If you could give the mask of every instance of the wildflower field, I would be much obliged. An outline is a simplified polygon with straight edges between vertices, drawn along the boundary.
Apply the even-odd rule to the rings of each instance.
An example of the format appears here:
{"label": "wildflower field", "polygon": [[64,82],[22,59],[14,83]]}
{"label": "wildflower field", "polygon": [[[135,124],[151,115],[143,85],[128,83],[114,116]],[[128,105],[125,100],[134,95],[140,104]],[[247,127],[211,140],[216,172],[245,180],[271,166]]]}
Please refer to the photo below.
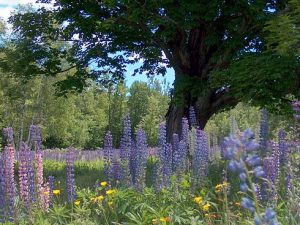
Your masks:
{"label": "wildflower field", "polygon": [[[265,225],[286,224],[295,225],[300,224],[300,177],[299,173],[300,159],[299,144],[296,139],[299,134],[298,122],[300,109],[300,102],[295,102],[292,107],[295,112],[294,140],[287,140],[285,130],[279,131],[277,140],[268,140],[268,115],[266,110],[261,111],[259,140],[255,139],[254,135],[250,129],[241,132],[237,130],[224,139],[218,146],[210,146],[207,133],[197,127],[192,116],[188,119],[183,118],[181,135],[174,134],[171,143],[167,143],[165,123],[160,124],[158,146],[154,148],[147,147],[146,134],[142,129],[138,129],[135,136],[132,136],[130,116],[125,117],[122,137],[119,150],[113,148],[113,136],[108,131],[104,140],[104,148],[96,151],[79,151],[73,148],[62,150],[42,150],[40,127],[31,125],[29,140],[21,143],[19,150],[15,149],[13,130],[9,127],[3,130],[6,145],[0,156],[0,221],[4,224],[98,224],[102,225],[123,224],[188,224],[192,225],[201,224],[248,224]],[[190,115],[194,115],[192,107]]]}

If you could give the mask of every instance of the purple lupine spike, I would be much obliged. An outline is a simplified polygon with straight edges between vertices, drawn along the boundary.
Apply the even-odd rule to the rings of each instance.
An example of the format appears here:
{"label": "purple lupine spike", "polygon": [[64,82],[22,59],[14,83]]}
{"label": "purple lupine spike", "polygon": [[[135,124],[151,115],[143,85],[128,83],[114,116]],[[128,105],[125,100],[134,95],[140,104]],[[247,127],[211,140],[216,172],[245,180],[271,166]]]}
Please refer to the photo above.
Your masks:
{"label": "purple lupine spike", "polygon": [[112,145],[113,141],[112,136],[110,131],[108,131],[105,136],[104,141],[104,150],[103,148],[104,154],[104,166],[105,174],[108,180],[111,181],[112,181],[112,169],[113,151],[113,147]]}
{"label": "purple lupine spike", "polygon": [[178,144],[178,146],[177,151],[173,152],[173,156],[172,154],[173,160],[173,169],[177,174],[177,176],[182,175],[184,172],[186,166],[185,164],[187,155],[186,144],[182,139]]}
{"label": "purple lupine spike", "polygon": [[14,212],[15,192],[14,170],[14,156],[15,158],[14,152],[14,148],[11,146],[7,147],[6,145],[4,152],[5,163],[4,167],[5,165],[4,171],[5,169],[5,179],[6,195],[8,199],[8,210],[9,210],[8,214],[11,220],[12,219],[13,219]]}
{"label": "purple lupine spike", "polygon": [[134,185],[136,183],[137,175],[137,170],[136,172],[137,164],[136,156],[137,154],[136,144],[133,139],[132,141],[130,155],[129,163],[129,167],[131,179],[131,185]]}
{"label": "purple lupine spike", "polygon": [[263,161],[263,168],[265,176],[265,178],[270,182],[263,182],[262,187],[262,195],[263,199],[267,200],[272,199],[276,196],[276,191],[275,186],[277,179],[276,157],[265,157]]}
{"label": "purple lupine spike", "polygon": [[74,149],[68,149],[66,156],[66,185],[67,195],[67,199],[69,203],[73,203],[76,198],[75,179],[75,170],[74,166],[75,158]]}
{"label": "purple lupine spike", "polygon": [[178,153],[179,143],[179,138],[178,134],[173,134],[172,143],[172,170],[174,173],[175,169],[174,156],[177,154],[178,155],[177,151]]}
{"label": "purple lupine spike", "polygon": [[191,126],[193,127],[197,127],[198,123],[197,122],[195,110],[193,106],[190,106],[189,109],[189,121]]}
{"label": "purple lupine spike", "polygon": [[129,114],[127,114],[124,118],[123,125],[124,123],[123,134],[123,135],[121,139],[120,150],[121,150],[120,155],[121,160],[128,160],[129,158],[130,151],[131,147],[132,140],[131,133],[132,132],[131,127],[131,122]]}
{"label": "purple lupine spike", "polygon": [[0,155],[0,223],[3,222],[4,222],[5,212],[6,203],[5,192],[6,187],[5,184],[5,172],[4,168],[5,168],[4,160],[4,156],[1,152]]}
{"label": "purple lupine spike", "polygon": [[43,162],[42,153],[37,146],[37,150],[35,154],[35,158],[36,172],[36,179],[37,193],[40,204],[41,203],[43,196],[42,188],[43,186]]}
{"label": "purple lupine spike", "polygon": [[36,131],[36,126],[32,124],[33,125],[30,125],[28,137],[28,144],[29,148],[34,149],[35,147]]}
{"label": "purple lupine spike", "polygon": [[279,148],[280,160],[280,164],[283,166],[287,163],[288,159],[288,146],[286,140],[286,132],[282,130],[281,129],[278,133],[278,142]]}
{"label": "purple lupine spike", "polygon": [[54,176],[50,176],[48,177],[49,195],[49,207],[52,207],[53,205],[53,191],[55,188],[55,180]]}
{"label": "purple lupine spike", "polygon": [[28,172],[27,159],[27,154],[26,154],[28,150],[27,145],[23,142],[21,142],[21,146],[19,154],[19,189],[21,201],[22,200],[25,204],[28,209],[30,207],[29,194]]}
{"label": "purple lupine spike", "polygon": [[35,154],[32,150],[31,152],[28,148],[28,151],[25,151],[25,152],[27,163],[28,180],[29,196],[31,203],[34,203],[36,200],[36,194],[35,190],[36,186],[35,183],[35,179],[34,162]]}
{"label": "purple lupine spike", "polygon": [[188,144],[189,136],[188,138],[189,132],[189,126],[188,121],[186,117],[183,117],[182,120],[182,127],[181,136],[180,140],[182,140],[187,144]]}
{"label": "purple lupine spike", "polygon": [[137,130],[136,139],[136,183],[134,184],[138,191],[142,189],[145,178],[145,171],[147,160],[147,151],[148,151],[146,134],[145,131],[140,128]]}
{"label": "purple lupine spike", "polygon": [[160,147],[164,146],[167,141],[166,140],[166,128],[165,124],[161,123],[159,127],[158,140],[158,147]]}
{"label": "purple lupine spike", "polygon": [[172,172],[172,148],[171,144],[167,143],[165,143],[162,147],[162,151],[160,154],[161,169],[162,179],[162,187],[166,187],[170,186],[170,180]]}
{"label": "purple lupine spike", "polygon": [[262,109],[261,111],[260,118],[260,143],[259,141],[261,156],[265,156],[267,155],[268,143],[268,135],[269,131],[268,118],[268,111],[266,109]]}
{"label": "purple lupine spike", "polygon": [[40,129],[37,125],[35,128],[35,143],[36,141],[35,146],[35,148],[37,152],[41,151],[42,149],[42,142]]}
{"label": "purple lupine spike", "polygon": [[193,174],[196,181],[196,183],[207,174],[208,164],[209,159],[209,155],[208,146],[207,137],[204,131],[197,129],[196,132],[196,143],[195,150],[194,152],[192,166],[193,164]]}
{"label": "purple lupine spike", "polygon": [[14,147],[14,144],[13,131],[12,127],[7,127],[9,128],[4,128],[3,131],[4,140],[5,140],[8,146],[10,146]]}

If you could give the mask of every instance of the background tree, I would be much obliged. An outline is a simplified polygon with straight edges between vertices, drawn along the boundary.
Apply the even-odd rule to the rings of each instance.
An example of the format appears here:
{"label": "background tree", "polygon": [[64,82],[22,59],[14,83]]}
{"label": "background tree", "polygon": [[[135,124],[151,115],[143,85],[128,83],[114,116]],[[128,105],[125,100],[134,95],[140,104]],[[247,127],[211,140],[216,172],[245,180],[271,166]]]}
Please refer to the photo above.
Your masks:
{"label": "background tree", "polygon": [[[175,79],[173,97],[167,115],[168,134],[170,139],[173,132],[180,133],[181,116],[187,116],[189,106],[195,106],[198,125],[203,128],[211,116],[218,111],[234,106],[240,101],[249,101],[257,105],[263,105],[270,109],[287,108],[290,99],[285,97],[293,95],[299,98],[299,77],[297,71],[299,64],[298,58],[288,56],[280,56],[273,52],[266,52],[264,27],[266,23],[288,7],[288,2],[283,0],[253,1],[220,1],[216,0],[204,1],[195,0],[139,1],[77,1],[71,0],[65,1],[56,0],[52,9],[41,8],[33,12],[22,12],[13,16],[10,20],[14,30],[18,35],[15,47],[10,53],[15,56],[22,67],[8,65],[7,62],[2,63],[2,68],[11,69],[17,74],[21,68],[24,77],[34,74],[55,74],[74,68],[76,72],[71,76],[60,82],[62,88],[72,88],[78,90],[82,90],[87,77],[92,77],[104,83],[123,78],[126,64],[143,60],[142,66],[133,73],[145,73],[149,75],[166,74],[166,67],[172,67],[175,72]],[[70,42],[70,48],[60,47],[52,44],[59,42]],[[63,67],[61,59],[65,59],[68,63],[68,67]],[[113,75],[108,79],[104,75],[108,73]],[[40,0],[39,2],[49,3],[49,0]],[[127,57],[134,55],[134,59]]]}

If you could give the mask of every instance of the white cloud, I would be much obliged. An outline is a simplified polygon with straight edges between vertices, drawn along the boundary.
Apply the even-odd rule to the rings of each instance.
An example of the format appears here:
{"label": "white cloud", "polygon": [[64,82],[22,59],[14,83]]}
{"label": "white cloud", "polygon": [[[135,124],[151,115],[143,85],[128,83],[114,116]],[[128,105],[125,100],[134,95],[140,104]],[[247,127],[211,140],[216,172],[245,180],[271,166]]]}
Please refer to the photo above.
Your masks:
{"label": "white cloud", "polygon": [[7,20],[10,15],[10,14],[14,9],[15,8],[9,6],[7,7],[0,7],[0,17],[1,17],[5,20]]}
{"label": "white cloud", "polygon": [[36,0],[0,0],[0,17],[1,17],[5,20],[7,20],[11,13],[15,8],[17,5],[22,4],[30,4],[30,3],[34,5],[35,6],[39,6],[44,5],[45,7],[45,4],[36,3]]}

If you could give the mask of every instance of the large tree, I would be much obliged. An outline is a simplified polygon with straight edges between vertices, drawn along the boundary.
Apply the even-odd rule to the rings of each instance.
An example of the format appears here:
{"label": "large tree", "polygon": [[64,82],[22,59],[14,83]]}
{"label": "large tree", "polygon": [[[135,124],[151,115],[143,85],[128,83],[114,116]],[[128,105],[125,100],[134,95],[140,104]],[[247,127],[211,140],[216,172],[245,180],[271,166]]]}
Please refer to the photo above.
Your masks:
{"label": "large tree", "polygon": [[[22,12],[13,16],[10,21],[17,36],[15,49],[7,55],[19,59],[13,66],[1,63],[3,67],[12,69],[26,77],[35,74],[48,74],[53,75],[72,68],[76,68],[76,73],[60,83],[62,88],[82,88],[87,77],[92,77],[99,81],[108,82],[107,74],[113,74],[109,78],[113,81],[123,78],[126,64],[134,63],[142,60],[142,64],[133,74],[144,73],[149,75],[166,74],[166,67],[172,67],[175,72],[174,90],[167,115],[167,121],[169,137],[174,132],[180,133],[181,117],[187,116],[189,107],[194,106],[199,125],[202,129],[208,120],[214,113],[235,105],[240,101],[250,101],[255,104],[263,105],[273,109],[286,107],[289,100],[287,96],[299,96],[299,74],[297,70],[299,58],[292,56],[280,56],[272,51],[266,51],[265,37],[269,33],[265,29],[266,23],[288,7],[288,1],[282,0],[121,0],[56,0],[52,8],[43,8],[29,12]],[[69,47],[57,47],[57,42],[69,43]],[[61,66],[62,61],[67,61],[69,68]],[[48,3],[52,1],[41,0],[37,2]]]}

